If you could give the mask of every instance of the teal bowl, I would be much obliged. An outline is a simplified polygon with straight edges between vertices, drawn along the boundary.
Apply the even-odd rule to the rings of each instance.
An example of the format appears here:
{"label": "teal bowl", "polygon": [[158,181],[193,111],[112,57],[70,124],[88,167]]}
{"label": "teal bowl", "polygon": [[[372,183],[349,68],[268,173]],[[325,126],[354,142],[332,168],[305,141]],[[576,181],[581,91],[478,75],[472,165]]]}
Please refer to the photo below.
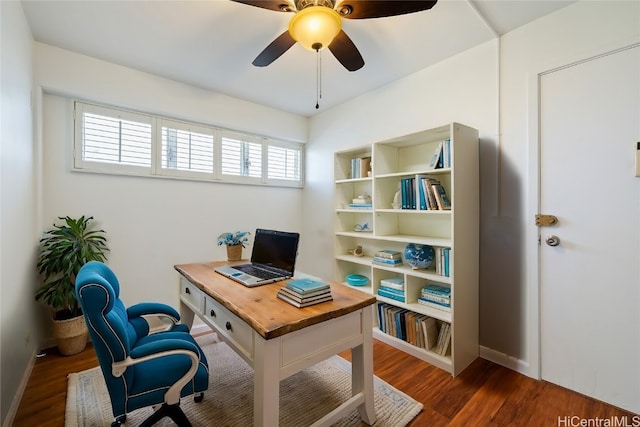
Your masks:
{"label": "teal bowl", "polygon": [[368,282],[369,279],[365,276],[357,274],[351,274],[346,276],[347,284],[351,285],[352,286],[365,286]]}

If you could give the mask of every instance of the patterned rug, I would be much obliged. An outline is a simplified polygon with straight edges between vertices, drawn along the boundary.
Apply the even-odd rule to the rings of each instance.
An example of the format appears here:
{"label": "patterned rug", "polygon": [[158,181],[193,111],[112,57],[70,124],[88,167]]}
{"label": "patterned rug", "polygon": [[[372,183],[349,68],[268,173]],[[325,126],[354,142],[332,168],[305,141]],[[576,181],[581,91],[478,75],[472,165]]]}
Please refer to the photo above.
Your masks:
{"label": "patterned rug", "polygon": [[[183,398],[180,405],[194,426],[218,426],[223,427],[250,426],[253,421],[253,370],[224,343],[216,342],[216,334],[208,334],[198,339],[210,365],[210,385],[201,403],[195,403],[192,398]],[[280,426],[308,426],[349,398],[351,393],[351,363],[338,356],[334,356],[282,381],[280,385]],[[109,426],[113,419],[107,391],[100,371],[97,367],[86,371],[69,374],[65,421],[65,427],[100,427]],[[374,399],[377,418],[375,426],[396,427],[406,426],[422,409],[423,405],[375,376],[374,381]],[[128,414],[126,426],[137,426],[152,413],[152,408],[143,408]],[[335,425],[340,427],[360,426],[359,411],[355,411]],[[166,418],[156,426],[175,426],[170,419]]]}

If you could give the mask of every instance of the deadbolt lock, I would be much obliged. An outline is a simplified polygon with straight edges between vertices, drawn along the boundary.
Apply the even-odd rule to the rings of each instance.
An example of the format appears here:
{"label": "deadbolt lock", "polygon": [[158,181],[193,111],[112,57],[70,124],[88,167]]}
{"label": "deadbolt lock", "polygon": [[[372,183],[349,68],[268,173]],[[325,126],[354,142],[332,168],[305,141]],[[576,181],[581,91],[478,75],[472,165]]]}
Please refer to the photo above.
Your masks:
{"label": "deadbolt lock", "polygon": [[535,222],[536,226],[552,226],[558,223],[558,219],[557,217],[553,215],[549,215],[537,214],[535,217]]}

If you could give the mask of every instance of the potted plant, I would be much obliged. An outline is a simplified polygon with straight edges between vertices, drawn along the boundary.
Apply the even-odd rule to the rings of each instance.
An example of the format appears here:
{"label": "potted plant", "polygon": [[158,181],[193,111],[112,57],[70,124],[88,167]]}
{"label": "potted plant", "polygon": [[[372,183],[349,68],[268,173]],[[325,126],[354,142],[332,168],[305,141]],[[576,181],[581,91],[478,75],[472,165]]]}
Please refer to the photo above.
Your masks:
{"label": "potted plant", "polygon": [[242,231],[238,231],[234,232],[226,232],[219,235],[217,239],[218,246],[225,244],[227,248],[227,257],[229,261],[239,261],[242,257],[242,248],[244,248],[244,243],[249,241],[247,236],[251,233],[250,232]]}
{"label": "potted plant", "polygon": [[44,284],[35,292],[35,299],[43,302],[51,308],[53,323],[53,334],[56,340],[59,351],[64,355],[76,354],[84,349],[86,345],[88,332],[81,309],[77,300],[75,290],[75,282],[76,276],[82,266],[89,261],[95,260],[105,262],[108,249],[104,230],[92,228],[93,217],[82,216],[76,219],[67,216],[57,218],[64,222],[59,225],[54,224],[53,229],[46,232],[40,242],[37,268]]}

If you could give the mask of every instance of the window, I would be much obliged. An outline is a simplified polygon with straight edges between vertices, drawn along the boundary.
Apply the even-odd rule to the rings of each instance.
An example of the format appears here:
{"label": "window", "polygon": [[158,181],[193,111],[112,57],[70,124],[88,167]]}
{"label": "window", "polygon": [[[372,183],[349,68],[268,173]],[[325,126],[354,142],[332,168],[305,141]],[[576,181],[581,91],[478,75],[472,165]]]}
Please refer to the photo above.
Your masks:
{"label": "window", "polygon": [[263,185],[303,187],[303,145],[192,123],[185,122],[133,112],[76,102],[75,107],[75,130],[74,169],[78,170],[121,174],[180,178]]}
{"label": "window", "polygon": [[164,170],[187,171],[197,173],[214,174],[214,134],[213,130],[196,128],[185,124],[162,120],[161,126],[161,168]]}
{"label": "window", "polygon": [[251,138],[247,136],[228,134],[221,137],[222,150],[221,169],[223,175],[244,176],[254,178],[262,178],[262,145],[257,138]]}

